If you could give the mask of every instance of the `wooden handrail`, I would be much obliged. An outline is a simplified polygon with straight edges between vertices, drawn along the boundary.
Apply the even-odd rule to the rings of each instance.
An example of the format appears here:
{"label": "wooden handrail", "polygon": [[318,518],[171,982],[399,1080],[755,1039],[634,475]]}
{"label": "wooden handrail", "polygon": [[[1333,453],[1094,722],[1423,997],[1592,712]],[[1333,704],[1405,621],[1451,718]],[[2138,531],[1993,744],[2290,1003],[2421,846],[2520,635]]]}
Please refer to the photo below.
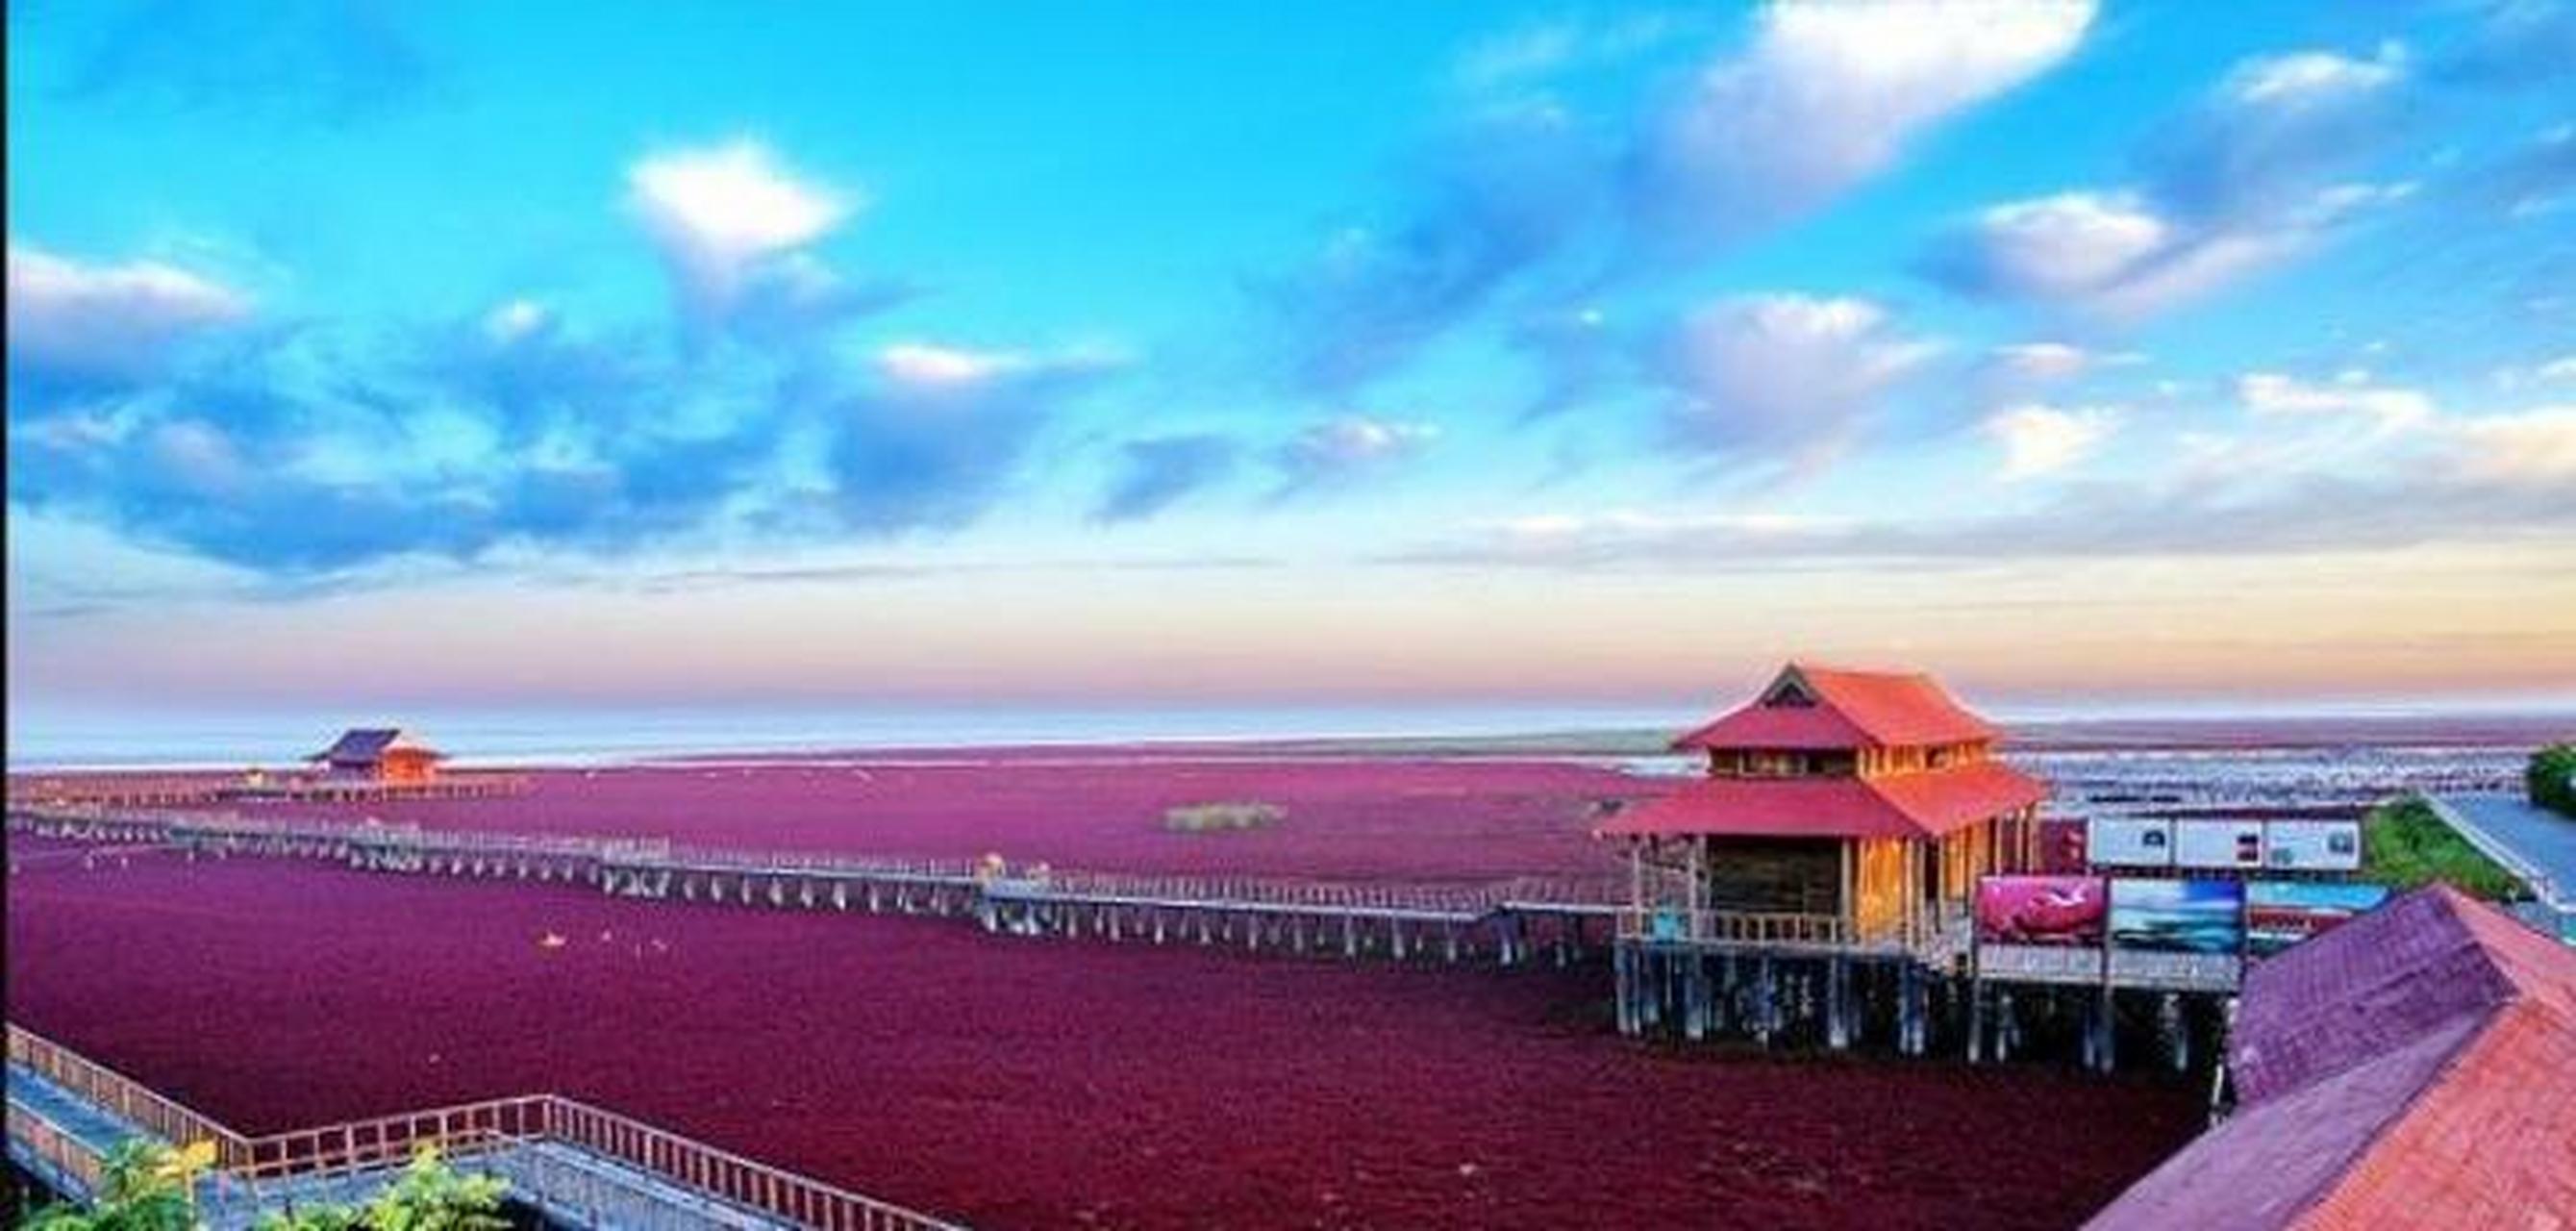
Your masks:
{"label": "wooden handrail", "polygon": [[246,818],[231,814],[103,812],[18,807],[9,813],[12,824],[42,820],[162,826],[172,838],[303,840],[464,855],[497,854],[586,859],[617,870],[752,876],[771,874],[863,878],[896,874],[966,882],[1024,884],[1049,896],[1125,898],[1356,911],[1406,911],[1483,916],[1508,904],[1610,906],[1626,900],[1614,877],[1523,877],[1472,884],[1322,881],[1304,878],[1047,870],[1037,875],[987,877],[987,869],[972,861],[859,856],[817,851],[753,851],[674,844],[666,839],[421,830],[417,826]]}
{"label": "wooden handrail", "polygon": [[[469,1157],[528,1142],[557,1141],[662,1178],[677,1187],[803,1226],[835,1231],[956,1231],[954,1224],[763,1163],[603,1108],[555,1094],[521,1095],[328,1124],[248,1138],[16,1023],[7,1023],[8,1059],[130,1120],[159,1138],[178,1143],[217,1142],[217,1184],[243,1183],[254,1197],[269,1183],[401,1165],[425,1144],[450,1157]],[[101,1161],[80,1143],[12,1101],[8,1110],[8,1133],[93,1187]]]}
{"label": "wooden handrail", "polygon": [[248,1161],[250,1141],[212,1118],[169,1098],[123,1074],[10,1022],[6,1030],[8,1061],[24,1067],[103,1108],[108,1109],[162,1138],[176,1143],[214,1142],[218,1151],[218,1164],[227,1166]]}

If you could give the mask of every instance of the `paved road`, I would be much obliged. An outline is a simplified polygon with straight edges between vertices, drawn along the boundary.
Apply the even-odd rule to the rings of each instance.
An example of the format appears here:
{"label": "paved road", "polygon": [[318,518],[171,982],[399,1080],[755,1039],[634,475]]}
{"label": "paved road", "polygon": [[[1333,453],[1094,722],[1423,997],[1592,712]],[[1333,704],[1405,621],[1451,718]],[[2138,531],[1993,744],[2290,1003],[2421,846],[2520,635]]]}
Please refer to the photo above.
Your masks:
{"label": "paved road", "polygon": [[2451,822],[2467,839],[2532,884],[2541,901],[2556,912],[2561,936],[2576,943],[2576,820],[2536,807],[2519,795],[2446,795],[2436,801]]}

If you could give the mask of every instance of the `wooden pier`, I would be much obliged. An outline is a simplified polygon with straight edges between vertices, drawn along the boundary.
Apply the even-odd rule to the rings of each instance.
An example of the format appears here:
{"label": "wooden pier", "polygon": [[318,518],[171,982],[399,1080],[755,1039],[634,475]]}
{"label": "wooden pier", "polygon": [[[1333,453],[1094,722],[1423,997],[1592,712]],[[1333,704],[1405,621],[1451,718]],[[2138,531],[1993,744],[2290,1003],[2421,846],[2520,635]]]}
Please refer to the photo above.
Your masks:
{"label": "wooden pier", "polygon": [[131,774],[11,775],[7,795],[9,807],[150,809],[171,808],[207,808],[242,802],[287,802],[360,804],[481,799],[513,796],[529,790],[530,780],[525,774],[490,772],[447,773],[428,780],[388,780],[310,773],[201,773]]}
{"label": "wooden pier", "polygon": [[1109,942],[1220,945],[1258,952],[1516,966],[1542,961],[1566,966],[1607,953],[1617,928],[1619,887],[1612,878],[1524,878],[1480,884],[1350,883],[1259,877],[1124,874],[1010,867],[996,862],[888,859],[803,852],[761,852],[684,847],[662,840],[424,830],[410,825],[277,820],[195,810],[11,808],[7,827],[36,836],[170,851],[190,860],[241,856],[307,859],[378,872],[581,885],[615,896],[674,903],[971,919],[997,935],[1083,937]]}
{"label": "wooden pier", "polygon": [[432,1147],[461,1172],[497,1176],[507,1184],[507,1198],[557,1226],[594,1231],[665,1228],[675,1231],[956,1231],[959,1225],[760,1163],[614,1112],[552,1094],[519,1096],[251,1137],[11,1022],[7,1030],[7,1143],[11,1160],[61,1195],[84,1202],[96,1191],[109,1150],[137,1138],[173,1145],[212,1144],[215,1166],[197,1181],[196,1210],[213,1231],[237,1231],[299,1206],[363,1202],[391,1182],[419,1147]]}

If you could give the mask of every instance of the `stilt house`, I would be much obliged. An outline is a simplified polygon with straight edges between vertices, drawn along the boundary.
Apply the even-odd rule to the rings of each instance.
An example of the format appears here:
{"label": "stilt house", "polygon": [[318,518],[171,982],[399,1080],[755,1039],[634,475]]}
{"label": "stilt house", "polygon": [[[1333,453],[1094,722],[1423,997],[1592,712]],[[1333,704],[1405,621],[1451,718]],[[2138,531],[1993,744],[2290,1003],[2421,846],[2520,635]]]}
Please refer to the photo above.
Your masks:
{"label": "stilt house", "polygon": [[436,779],[437,764],[448,757],[400,728],[358,728],[346,730],[332,746],[306,759],[333,778],[351,778],[391,784],[424,784]]}
{"label": "stilt house", "polygon": [[1601,835],[1626,842],[1632,865],[1633,900],[1622,926],[1622,939],[1651,944],[1792,951],[1904,952],[1938,960],[1964,947],[1976,879],[2038,866],[2037,812],[2044,786],[1994,758],[1998,730],[1962,707],[1928,675],[1868,672],[1791,662],[1751,701],[1677,740],[1674,747],[1706,754],[1707,776],[1669,795],[1633,807],[1598,828]]}

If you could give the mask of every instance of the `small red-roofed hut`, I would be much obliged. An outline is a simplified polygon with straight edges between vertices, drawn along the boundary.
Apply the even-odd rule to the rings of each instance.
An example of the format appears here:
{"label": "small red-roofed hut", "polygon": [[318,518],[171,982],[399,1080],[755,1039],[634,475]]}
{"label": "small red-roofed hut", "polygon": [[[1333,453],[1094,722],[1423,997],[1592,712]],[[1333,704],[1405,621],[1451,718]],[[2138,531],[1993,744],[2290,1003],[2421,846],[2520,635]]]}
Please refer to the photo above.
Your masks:
{"label": "small red-roofed hut", "polygon": [[401,728],[355,728],[345,731],[333,745],[305,759],[334,778],[353,778],[382,783],[408,785],[429,783],[436,778],[438,763],[447,756]]}

